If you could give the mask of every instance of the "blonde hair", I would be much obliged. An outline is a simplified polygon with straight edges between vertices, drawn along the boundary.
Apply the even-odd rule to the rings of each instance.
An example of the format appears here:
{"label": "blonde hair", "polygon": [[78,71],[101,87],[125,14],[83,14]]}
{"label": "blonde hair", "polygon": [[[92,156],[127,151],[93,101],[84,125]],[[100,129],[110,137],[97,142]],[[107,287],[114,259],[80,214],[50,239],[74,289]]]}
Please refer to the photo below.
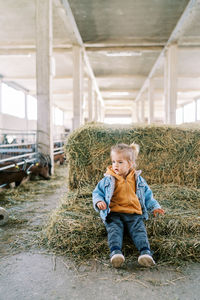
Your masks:
{"label": "blonde hair", "polygon": [[136,163],[135,163],[139,153],[140,148],[139,145],[133,142],[132,144],[129,144],[131,145],[120,143],[122,144],[117,144],[111,147],[111,155],[113,151],[114,152],[123,153],[125,159],[130,162],[133,162],[134,166],[135,167],[136,167]]}

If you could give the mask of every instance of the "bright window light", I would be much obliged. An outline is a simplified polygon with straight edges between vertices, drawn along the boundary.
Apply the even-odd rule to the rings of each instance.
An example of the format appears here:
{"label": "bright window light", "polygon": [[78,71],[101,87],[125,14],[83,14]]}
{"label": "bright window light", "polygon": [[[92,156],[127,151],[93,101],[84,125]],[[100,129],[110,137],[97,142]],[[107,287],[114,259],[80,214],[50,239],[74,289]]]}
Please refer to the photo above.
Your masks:
{"label": "bright window light", "polygon": [[184,123],[196,122],[195,121],[195,102],[191,102],[193,103],[190,103],[184,106]]}
{"label": "bright window light", "polygon": [[111,95],[117,95],[115,96],[120,95],[118,96],[122,95],[121,96],[125,95],[129,95],[129,92],[119,92],[115,91],[117,92],[110,92]]}
{"label": "bright window light", "polygon": [[63,126],[64,123],[63,118],[64,117],[63,112],[62,110],[56,107],[54,109],[54,124],[59,126]]}
{"label": "bright window light", "polygon": [[142,54],[142,52],[140,51],[136,51],[138,52],[134,51],[130,52],[131,51],[127,52],[129,51],[125,52],[106,52],[106,56],[118,57],[122,57],[137,56],[141,56]]}
{"label": "bright window light", "polygon": [[35,97],[28,95],[27,98],[27,118],[30,120],[37,120],[37,99]]}
{"label": "bright window light", "polygon": [[182,108],[178,108],[176,111],[176,124],[178,125],[183,123],[183,108],[181,107]]}
{"label": "bright window light", "polygon": [[132,120],[133,119],[129,117],[125,118],[117,118],[113,117],[111,118],[106,118],[104,119],[104,123],[111,124],[131,124]]}
{"label": "bright window light", "polygon": [[21,91],[19,91],[3,83],[2,84],[2,113],[12,115],[20,118],[24,118],[25,116],[25,94]]}
{"label": "bright window light", "polygon": [[200,99],[198,99],[197,102],[197,119],[199,122],[200,118]]}

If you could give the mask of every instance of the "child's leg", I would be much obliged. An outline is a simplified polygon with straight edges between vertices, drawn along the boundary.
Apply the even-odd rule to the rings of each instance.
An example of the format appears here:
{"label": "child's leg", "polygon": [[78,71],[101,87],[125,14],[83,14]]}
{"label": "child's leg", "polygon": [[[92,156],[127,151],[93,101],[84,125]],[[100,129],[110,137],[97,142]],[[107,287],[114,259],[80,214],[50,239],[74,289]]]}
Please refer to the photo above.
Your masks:
{"label": "child's leg", "polygon": [[156,265],[151,255],[150,246],[148,239],[146,228],[141,215],[133,214],[134,215],[128,214],[124,216],[124,220],[127,226],[128,231],[133,242],[138,250],[139,250],[140,254],[138,261],[141,265],[148,266]]}
{"label": "child's leg", "polygon": [[111,254],[110,255],[111,259],[111,263],[112,263],[114,267],[120,267],[121,265],[124,261],[125,260],[123,255],[121,251],[122,247],[123,239],[124,225],[118,213],[113,213],[111,212],[108,216],[105,224],[108,236],[108,245],[110,249]]}
{"label": "child's leg", "polygon": [[111,212],[108,216],[105,224],[108,236],[108,245],[110,249],[111,252],[115,250],[121,250],[122,248],[123,238],[124,226],[119,214],[117,213],[113,213]]}

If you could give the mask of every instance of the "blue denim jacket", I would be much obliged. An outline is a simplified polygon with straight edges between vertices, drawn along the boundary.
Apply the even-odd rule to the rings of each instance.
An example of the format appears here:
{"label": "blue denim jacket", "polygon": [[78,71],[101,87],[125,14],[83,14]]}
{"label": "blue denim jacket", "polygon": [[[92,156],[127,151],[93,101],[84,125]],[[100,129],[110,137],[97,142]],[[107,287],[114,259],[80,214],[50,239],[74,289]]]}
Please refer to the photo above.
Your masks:
{"label": "blue denim jacket", "polygon": [[[106,174],[104,178],[99,182],[94,190],[92,195],[93,197],[93,205],[95,210],[100,213],[101,219],[102,217],[103,222],[105,221],[107,216],[110,211],[109,205],[114,192],[115,186],[115,179],[112,175],[108,175]],[[140,202],[144,219],[148,220],[148,211],[151,212],[155,209],[160,208],[161,208],[158,202],[153,198],[153,194],[151,190],[146,182],[140,175],[141,171],[137,171],[135,172],[136,184],[136,194]],[[96,204],[100,201],[104,201],[107,205],[107,209],[105,210],[99,210]]]}

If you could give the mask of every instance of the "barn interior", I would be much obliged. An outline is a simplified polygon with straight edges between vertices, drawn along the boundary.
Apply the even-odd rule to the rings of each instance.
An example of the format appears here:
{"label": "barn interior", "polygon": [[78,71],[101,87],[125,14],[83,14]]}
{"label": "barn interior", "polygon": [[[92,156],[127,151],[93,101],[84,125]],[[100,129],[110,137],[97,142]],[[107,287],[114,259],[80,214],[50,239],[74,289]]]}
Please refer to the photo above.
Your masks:
{"label": "barn interior", "polygon": [[[0,0],[0,134],[0,240],[1,250],[0,294],[3,299],[79,299],[102,299],[102,294],[109,299],[132,299],[133,295],[146,298],[148,287],[149,299],[197,299],[199,294],[199,201],[200,197],[199,180],[200,77],[200,0],[24,0]],[[102,173],[108,159],[108,144],[121,138],[128,142],[130,137],[137,142],[138,131],[144,139],[140,163],[155,195],[166,211],[165,217],[155,220],[151,218],[148,226],[159,267],[149,271],[139,269],[133,259],[131,249],[128,244],[129,257],[125,268],[115,273],[108,268],[108,251],[102,224],[93,222],[99,218],[92,208],[91,192]],[[65,142],[73,139],[70,151],[71,165],[53,167],[57,160],[60,165],[64,163]],[[8,175],[13,169],[24,181],[15,180],[15,188],[9,190]],[[175,265],[178,259],[183,263],[187,260],[197,263],[188,265],[187,274]],[[73,264],[73,259],[91,259],[93,254],[94,261],[81,267]],[[44,228],[48,233],[45,246],[40,240]],[[28,181],[35,169],[41,180]],[[47,253],[47,243],[55,246],[54,253]],[[129,124],[141,129],[134,132],[130,129]],[[72,176],[67,185],[66,178],[71,169]],[[87,207],[81,218],[83,200]],[[112,288],[106,284],[112,280],[114,284]],[[51,174],[49,174],[49,157],[51,161]],[[93,170],[89,163],[93,159]],[[62,197],[62,205],[57,207]],[[192,127],[198,130],[186,130]],[[57,243],[60,237],[62,242]]]}
{"label": "barn interior", "polygon": [[69,132],[90,121],[122,124],[135,123],[153,123],[176,124],[200,121],[200,6],[199,1],[177,0],[155,0],[151,1],[127,0],[122,2],[118,0],[102,1],[76,0],[30,1],[26,0],[18,1],[0,1],[0,8],[3,13],[0,20],[0,84],[1,88],[0,107],[1,142],[6,133],[19,131],[28,133],[34,131],[37,137],[38,146],[41,151],[52,155],[53,149],[53,140],[62,140]]}

